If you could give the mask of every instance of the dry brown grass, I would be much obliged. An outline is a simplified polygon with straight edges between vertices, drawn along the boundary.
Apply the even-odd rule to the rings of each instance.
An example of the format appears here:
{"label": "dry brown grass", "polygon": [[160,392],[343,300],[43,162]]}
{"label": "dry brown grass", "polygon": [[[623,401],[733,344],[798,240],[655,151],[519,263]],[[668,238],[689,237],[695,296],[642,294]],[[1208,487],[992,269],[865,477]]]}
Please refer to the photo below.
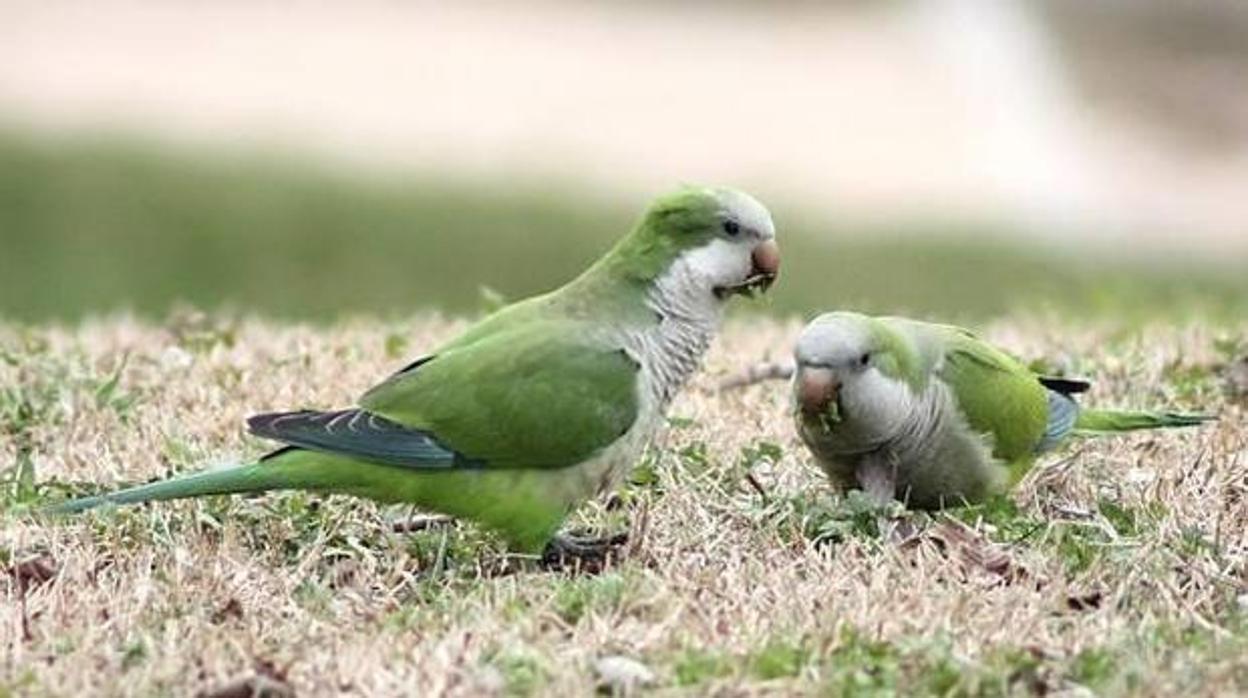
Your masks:
{"label": "dry brown grass", "polygon": [[[1224,695],[1248,691],[1244,614],[1248,608],[1248,419],[1222,392],[1214,369],[1225,360],[1227,336],[1248,337],[1248,329],[1071,327],[1057,319],[1031,319],[988,327],[988,334],[1021,355],[1044,358],[1097,381],[1090,403],[1195,407],[1220,413],[1221,421],[1204,429],[1083,442],[1044,463],[1007,504],[954,516],[913,516],[883,536],[830,492],[789,429],[781,384],[758,385],[730,395],[714,394],[715,381],[757,359],[782,355],[798,324],[746,318],[732,322],[698,378],[671,410],[680,419],[654,451],[654,482],[631,485],[612,505],[592,504],[575,524],[633,529],[624,559],[597,576],[547,572],[506,560],[496,543],[466,525],[400,535],[389,524],[405,512],[350,499],[284,495],[183,502],[109,511],[55,526],[16,513],[21,486],[4,484],[0,626],[0,695],[175,694],[216,691],[254,675],[303,695],[531,693],[584,696],[597,686],[596,659],[629,656],[651,668],[657,694],[1102,693]],[[117,318],[69,328],[0,328],[0,464],[18,463],[29,450],[39,479],[114,484],[256,455],[264,445],[243,436],[240,423],[247,414],[272,408],[342,405],[407,357],[455,332],[463,323],[429,317],[402,325],[363,321],[322,328],[180,319],[158,326]],[[746,464],[764,493],[746,482]]]}

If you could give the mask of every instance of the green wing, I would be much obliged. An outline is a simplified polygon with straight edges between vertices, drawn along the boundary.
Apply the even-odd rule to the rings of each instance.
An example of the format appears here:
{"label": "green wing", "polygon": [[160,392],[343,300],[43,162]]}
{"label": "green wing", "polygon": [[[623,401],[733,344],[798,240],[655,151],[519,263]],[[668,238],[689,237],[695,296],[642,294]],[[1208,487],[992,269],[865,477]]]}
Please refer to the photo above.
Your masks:
{"label": "green wing", "polygon": [[944,328],[947,345],[939,375],[952,389],[969,424],[974,430],[992,436],[993,456],[1007,462],[1029,460],[1044,436],[1048,422],[1048,393],[1032,372],[1014,358],[984,342],[966,330],[950,327]]}
{"label": "green wing", "polygon": [[468,342],[456,341],[431,358],[369,390],[359,404],[366,411],[435,437],[438,443],[461,455],[467,461],[493,468],[557,468],[581,463],[611,444],[631,428],[638,414],[638,365],[620,348],[593,338],[595,327],[577,321],[555,320],[512,324]]}

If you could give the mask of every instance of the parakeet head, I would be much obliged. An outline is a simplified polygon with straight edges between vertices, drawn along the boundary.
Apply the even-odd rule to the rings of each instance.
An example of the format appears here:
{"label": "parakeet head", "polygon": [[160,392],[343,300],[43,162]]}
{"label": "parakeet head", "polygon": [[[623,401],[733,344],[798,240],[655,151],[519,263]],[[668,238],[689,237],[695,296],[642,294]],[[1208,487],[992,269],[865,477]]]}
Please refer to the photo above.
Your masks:
{"label": "parakeet head", "polygon": [[822,315],[804,328],[795,347],[794,404],[804,435],[834,440],[846,451],[866,449],[894,435],[910,415],[917,396],[903,374],[912,359],[907,341],[886,325],[870,317],[848,312],[835,312]]}
{"label": "parakeet head", "polygon": [[685,188],[659,198],[651,205],[633,231],[611,255],[611,263],[625,274],[646,282],[653,281],[679,267],[685,292],[702,293],[719,301],[734,295],[767,290],[779,275],[780,253],[775,240],[775,228],[768,210],[749,194],[726,188]]}

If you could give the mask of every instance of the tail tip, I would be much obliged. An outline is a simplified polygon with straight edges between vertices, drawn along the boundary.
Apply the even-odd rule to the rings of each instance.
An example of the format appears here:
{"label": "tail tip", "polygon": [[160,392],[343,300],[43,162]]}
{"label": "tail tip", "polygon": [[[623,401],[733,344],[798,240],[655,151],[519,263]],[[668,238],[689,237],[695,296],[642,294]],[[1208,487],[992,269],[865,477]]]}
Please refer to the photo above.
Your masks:
{"label": "tail tip", "polygon": [[92,509],[108,504],[109,500],[105,497],[97,496],[93,496],[66,500],[44,505],[35,509],[37,513],[48,516],[57,517],[79,514]]}
{"label": "tail tip", "polygon": [[1169,412],[1162,415],[1164,421],[1168,422],[1176,426],[1195,426],[1218,421],[1218,415],[1214,414],[1192,413],[1177,413]]}

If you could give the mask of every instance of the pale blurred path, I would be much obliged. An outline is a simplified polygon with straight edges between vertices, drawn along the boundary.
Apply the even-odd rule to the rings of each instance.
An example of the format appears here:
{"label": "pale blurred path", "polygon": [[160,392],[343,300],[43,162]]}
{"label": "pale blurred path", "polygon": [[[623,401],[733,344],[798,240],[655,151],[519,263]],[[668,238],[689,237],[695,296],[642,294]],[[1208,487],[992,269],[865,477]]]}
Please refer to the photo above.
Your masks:
{"label": "pale blurred path", "polygon": [[1007,223],[1065,243],[1090,238],[1106,243],[1129,240],[1157,249],[1248,250],[1248,144],[1233,144],[1215,156],[1191,154],[1128,120],[1095,110],[1074,96],[1052,43],[1021,0],[935,0],[868,11],[801,5],[776,13],[768,4],[672,8],[658,3],[350,3],[165,2],[9,0],[0,3],[0,119],[52,129],[105,126],[161,137],[242,146],[280,144],[371,165],[409,167],[496,179],[549,177],[613,194],[649,193],[681,180],[736,183],[827,216],[906,221],[931,217]]}

